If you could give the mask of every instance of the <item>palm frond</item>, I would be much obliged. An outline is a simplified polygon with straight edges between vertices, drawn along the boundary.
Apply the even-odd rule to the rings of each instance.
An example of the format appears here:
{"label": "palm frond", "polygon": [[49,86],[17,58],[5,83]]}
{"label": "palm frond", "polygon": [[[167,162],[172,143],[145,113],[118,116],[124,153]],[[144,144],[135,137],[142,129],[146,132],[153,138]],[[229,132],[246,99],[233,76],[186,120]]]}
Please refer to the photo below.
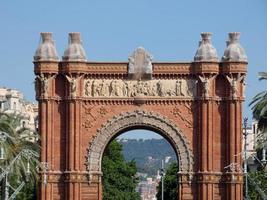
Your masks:
{"label": "palm frond", "polygon": [[267,78],[267,72],[259,72],[258,76],[259,74],[259,80],[266,80]]}

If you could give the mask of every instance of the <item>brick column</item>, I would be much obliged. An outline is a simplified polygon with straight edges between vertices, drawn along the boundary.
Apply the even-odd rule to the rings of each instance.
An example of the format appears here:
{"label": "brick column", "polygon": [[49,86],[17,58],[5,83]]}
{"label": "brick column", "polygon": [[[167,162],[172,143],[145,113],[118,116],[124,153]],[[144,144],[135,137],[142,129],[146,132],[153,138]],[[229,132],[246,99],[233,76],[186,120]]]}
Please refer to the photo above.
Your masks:
{"label": "brick column", "polygon": [[[53,77],[49,74],[42,72],[43,80],[35,80],[39,83],[35,83],[40,87],[36,89],[39,91],[36,97],[39,102],[39,131],[41,138],[41,156],[40,161],[48,164],[48,168],[46,172],[47,178],[53,172],[54,168],[53,162],[54,158],[53,141],[53,133],[54,135],[53,129],[54,125],[53,112],[53,104],[54,102],[52,97],[53,95]],[[44,174],[44,167],[41,173],[42,178],[39,184],[39,199],[53,199],[53,183],[47,179],[47,185],[43,184]],[[46,84],[45,90],[44,88],[44,84]],[[43,82],[46,81],[46,83]]]}
{"label": "brick column", "polygon": [[[79,120],[80,116],[80,102],[76,99],[70,99],[68,103],[68,149],[67,147],[68,153],[68,163],[67,168],[66,175],[70,177],[79,173],[81,168],[80,165],[80,150],[81,146],[80,141],[80,124]],[[68,184],[68,196],[67,194],[68,199],[74,200],[76,199],[80,199],[80,183],[70,178],[71,179],[67,180]]]}

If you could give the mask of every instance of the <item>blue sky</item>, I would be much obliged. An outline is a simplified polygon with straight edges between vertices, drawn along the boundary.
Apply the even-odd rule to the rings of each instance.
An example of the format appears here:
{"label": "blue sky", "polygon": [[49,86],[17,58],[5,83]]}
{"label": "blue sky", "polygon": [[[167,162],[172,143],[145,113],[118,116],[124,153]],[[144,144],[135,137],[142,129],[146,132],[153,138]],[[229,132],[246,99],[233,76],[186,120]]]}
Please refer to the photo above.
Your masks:
{"label": "blue sky", "polygon": [[43,1],[29,0],[25,1],[17,0],[7,1],[1,0],[0,5],[0,85],[17,89],[23,92],[28,100],[34,101],[33,79],[34,80],[32,57],[38,45],[40,32],[52,32],[54,37],[59,55],[62,56],[68,40],[67,36],[68,32],[81,32],[82,37],[88,60],[99,61],[127,61],[128,56],[137,46],[143,46],[152,53],[156,61],[192,61],[197,48],[201,32],[213,32],[212,42],[221,58],[229,32],[237,31],[241,33],[241,43],[247,53],[249,62],[247,85],[247,99],[244,105],[244,115],[251,117],[250,110],[247,105],[253,96],[260,91],[266,90],[266,83],[258,81],[257,75],[258,71],[267,71],[267,0],[226,0],[222,1],[210,0],[195,1],[191,0],[180,1],[176,0],[109,0],[79,0],[75,1],[61,0],[49,0]]}

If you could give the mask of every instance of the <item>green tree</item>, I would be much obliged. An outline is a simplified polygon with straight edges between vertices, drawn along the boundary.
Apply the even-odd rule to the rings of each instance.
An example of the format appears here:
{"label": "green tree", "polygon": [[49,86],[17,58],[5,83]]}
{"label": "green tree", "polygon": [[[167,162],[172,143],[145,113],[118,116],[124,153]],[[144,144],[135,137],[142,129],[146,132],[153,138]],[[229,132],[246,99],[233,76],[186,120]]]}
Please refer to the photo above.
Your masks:
{"label": "green tree", "polygon": [[[255,200],[259,200],[263,199],[262,192],[265,193],[266,193],[267,187],[267,180],[266,175],[267,175],[263,168],[261,168],[254,172],[250,172],[248,173],[249,177],[248,186],[248,194],[250,198],[250,199]],[[265,195],[267,194],[263,194]]]}
{"label": "green tree", "polygon": [[[252,106],[253,116],[258,122],[258,127],[260,135],[260,138],[259,138],[266,147],[267,139],[267,91],[263,91],[259,93],[251,100],[250,106]],[[259,75],[259,80],[267,80],[267,73],[265,72],[260,72]]]}
{"label": "green tree", "polygon": [[[168,168],[167,167],[166,173],[164,177],[164,199],[172,200],[176,200],[178,196],[178,182],[177,178],[178,168],[178,164],[176,163],[171,163]],[[162,190],[161,186],[162,182],[160,181],[159,183],[157,195],[156,195],[158,200],[160,200],[162,199],[161,192],[162,194]]]}
{"label": "green tree", "polygon": [[[21,191],[20,195],[16,196],[16,199],[21,199],[26,200],[31,199],[35,199],[34,195],[35,189],[36,180],[38,176],[36,167],[38,163],[39,145],[36,143],[29,142],[27,139],[27,135],[29,135],[30,130],[25,128],[21,126],[21,120],[20,116],[14,115],[9,115],[4,113],[0,113],[0,154],[1,160],[0,158],[1,175],[6,174],[1,183],[1,189],[3,190],[5,186],[5,179],[7,178],[10,184],[13,188],[17,188],[23,181],[27,183],[26,184]],[[9,188],[10,196],[13,191]],[[1,193],[3,198],[4,192]],[[7,174],[4,172],[8,172]]]}
{"label": "green tree", "polygon": [[140,195],[135,190],[139,180],[135,177],[137,170],[136,165],[134,161],[126,162],[123,156],[122,151],[122,145],[118,143],[118,142],[114,140],[108,146],[105,150],[102,162],[103,180],[103,200],[141,200]]}
{"label": "green tree", "polygon": [[[253,118],[257,120],[258,122],[258,136],[257,140],[258,146],[257,152],[257,156],[261,161],[262,149],[267,147],[267,91],[263,91],[259,93],[252,99],[252,100],[250,104],[252,107],[253,114]],[[262,195],[264,195],[260,193],[263,191],[266,193],[267,187],[266,170],[266,166],[261,166],[254,172],[250,172],[248,173],[249,177],[249,183],[248,187],[250,199],[262,199]],[[260,72],[259,75],[259,80],[267,80],[267,73],[265,72]]]}

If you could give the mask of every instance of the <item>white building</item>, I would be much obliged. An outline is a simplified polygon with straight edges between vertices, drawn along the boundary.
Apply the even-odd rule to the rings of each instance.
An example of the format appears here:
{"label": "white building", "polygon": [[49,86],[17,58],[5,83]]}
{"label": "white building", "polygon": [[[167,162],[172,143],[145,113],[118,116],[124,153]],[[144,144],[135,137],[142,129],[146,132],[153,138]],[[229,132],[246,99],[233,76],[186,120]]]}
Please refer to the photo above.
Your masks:
{"label": "white building", "polygon": [[36,139],[34,133],[38,127],[37,121],[38,112],[38,108],[37,104],[31,103],[26,101],[24,98],[22,93],[14,89],[7,88],[3,87],[0,87],[0,112],[3,112],[9,114],[14,114],[18,115],[22,118],[21,123],[21,127],[24,127],[31,130],[32,134],[28,137],[30,141],[35,141]]}

